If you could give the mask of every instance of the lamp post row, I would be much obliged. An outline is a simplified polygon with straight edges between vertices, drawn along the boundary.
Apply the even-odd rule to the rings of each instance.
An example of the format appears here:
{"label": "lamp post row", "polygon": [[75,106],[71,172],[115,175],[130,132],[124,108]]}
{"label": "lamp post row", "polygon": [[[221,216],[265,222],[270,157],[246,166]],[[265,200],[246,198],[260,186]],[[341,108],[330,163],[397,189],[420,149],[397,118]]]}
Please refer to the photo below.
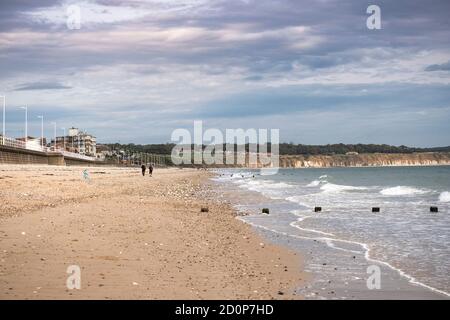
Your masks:
{"label": "lamp post row", "polygon": [[[2,144],[5,145],[6,131],[6,96],[2,95],[0,95],[0,99],[1,97],[3,101],[3,106],[2,127]],[[26,110],[25,111],[25,148],[27,143],[28,137],[28,105],[26,105],[19,108]],[[44,147],[44,115],[39,115],[41,116],[37,116],[37,118],[41,119],[41,147]],[[56,151],[56,122],[53,122],[54,128],[54,148]],[[65,149],[65,128],[61,128],[64,132],[64,142],[63,144]]]}

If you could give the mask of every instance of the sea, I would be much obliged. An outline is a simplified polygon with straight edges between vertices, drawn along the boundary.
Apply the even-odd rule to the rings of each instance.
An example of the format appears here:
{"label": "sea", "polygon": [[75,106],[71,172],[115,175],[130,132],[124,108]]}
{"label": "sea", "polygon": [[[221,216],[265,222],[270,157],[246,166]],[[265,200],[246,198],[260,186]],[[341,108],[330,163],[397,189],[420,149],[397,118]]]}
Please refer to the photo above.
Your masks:
{"label": "sea", "polygon": [[[224,192],[232,192],[231,202],[241,214],[238,219],[251,225],[268,240],[297,251],[303,256],[303,269],[308,273],[308,279],[295,292],[307,299],[450,299],[450,166],[430,167],[375,167],[279,169],[277,173],[268,175],[258,170],[225,169],[217,170],[213,179]],[[262,214],[263,207],[269,209],[269,214]],[[438,208],[438,212],[430,212],[432,206]],[[321,207],[321,212],[314,212],[314,207]],[[371,212],[374,207],[379,208],[379,212]]]}

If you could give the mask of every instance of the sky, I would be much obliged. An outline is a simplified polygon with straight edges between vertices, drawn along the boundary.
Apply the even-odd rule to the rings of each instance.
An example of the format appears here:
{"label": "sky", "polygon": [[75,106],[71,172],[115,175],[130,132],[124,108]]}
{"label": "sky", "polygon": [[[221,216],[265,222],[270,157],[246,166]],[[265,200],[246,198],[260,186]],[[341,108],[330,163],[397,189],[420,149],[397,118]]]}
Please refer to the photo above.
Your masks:
{"label": "sky", "polygon": [[[450,145],[450,1],[400,0],[383,1],[343,0],[147,0],[54,1],[0,0],[0,95],[6,95],[6,135],[17,137],[24,134],[24,110],[19,106],[28,105],[29,135],[40,136],[40,115],[44,115],[46,136],[53,136],[53,122],[57,123],[58,136],[63,128],[78,127],[94,134],[99,142],[142,143],[169,143],[172,131],[181,127],[193,131],[193,120],[202,120],[204,128],[233,129],[280,129],[280,141],[309,144],[348,143],[379,143],[425,147]],[[381,8],[381,29],[367,29],[368,6],[374,4]],[[80,10],[80,29],[73,29],[73,7]]]}

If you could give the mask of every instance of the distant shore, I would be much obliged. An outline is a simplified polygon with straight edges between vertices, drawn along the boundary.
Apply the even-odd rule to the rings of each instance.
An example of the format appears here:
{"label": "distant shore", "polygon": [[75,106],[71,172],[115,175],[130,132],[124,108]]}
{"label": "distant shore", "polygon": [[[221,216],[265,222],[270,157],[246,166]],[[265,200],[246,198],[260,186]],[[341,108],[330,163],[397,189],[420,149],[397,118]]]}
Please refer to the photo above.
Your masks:
{"label": "distant shore", "polygon": [[368,153],[364,154],[334,155],[280,155],[280,168],[318,168],[341,167],[374,167],[405,166],[431,166],[450,165],[450,153],[446,152],[428,152],[426,153],[415,153],[405,154],[395,153],[391,154],[385,153]]}
{"label": "distant shore", "polygon": [[[253,229],[235,218],[235,211],[226,203],[220,201],[209,184],[207,172],[188,169],[157,169],[153,177],[142,177],[138,169],[128,168],[89,168],[87,176],[83,174],[84,167],[71,167],[0,165],[1,240],[0,265],[0,299],[295,299],[294,291],[308,276],[301,271],[301,259],[298,254],[267,242],[255,233]],[[66,288],[69,265],[78,265],[81,269],[81,290]],[[201,207],[208,207],[209,212],[200,212]]]}

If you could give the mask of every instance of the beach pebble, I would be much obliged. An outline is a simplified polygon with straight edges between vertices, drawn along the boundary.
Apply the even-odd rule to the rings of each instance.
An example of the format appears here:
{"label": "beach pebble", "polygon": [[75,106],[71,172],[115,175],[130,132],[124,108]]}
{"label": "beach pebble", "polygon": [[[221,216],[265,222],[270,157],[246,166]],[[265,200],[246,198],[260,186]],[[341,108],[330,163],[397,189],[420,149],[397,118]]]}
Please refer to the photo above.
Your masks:
{"label": "beach pebble", "polygon": [[21,232],[22,235],[26,235],[26,233],[25,232]]}
{"label": "beach pebble", "polygon": [[136,282],[132,282],[132,285],[136,286],[140,285]]}

